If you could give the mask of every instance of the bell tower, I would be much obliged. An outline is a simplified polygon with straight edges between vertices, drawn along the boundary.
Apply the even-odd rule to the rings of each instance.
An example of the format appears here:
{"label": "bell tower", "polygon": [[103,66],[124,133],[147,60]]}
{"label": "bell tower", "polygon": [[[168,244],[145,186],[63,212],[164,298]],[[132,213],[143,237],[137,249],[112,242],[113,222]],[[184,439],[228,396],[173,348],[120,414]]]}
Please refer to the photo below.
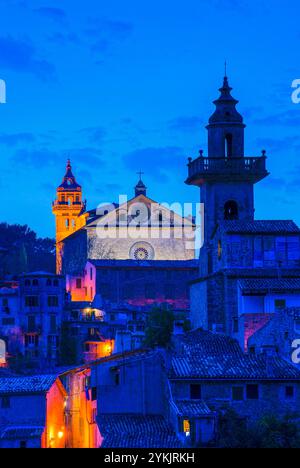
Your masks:
{"label": "bell tower", "polygon": [[219,98],[214,101],[216,108],[210,119],[207,127],[208,133],[208,156],[204,158],[202,150],[198,159],[189,158],[187,184],[196,186],[200,188],[200,199],[204,206],[204,245],[200,254],[202,274],[209,274],[209,245],[216,228],[224,222],[237,220],[254,221],[254,184],[265,178],[268,174],[266,167],[266,159],[265,150],[259,157],[245,157],[244,150],[244,137],[245,125],[242,117],[236,109],[238,101],[231,96],[232,89],[229,85],[227,76],[225,75]]}
{"label": "bell tower", "polygon": [[238,101],[234,99],[231,95],[232,88],[229,85],[227,76],[224,77],[223,85],[219,90],[221,94],[219,98],[213,102],[217,108],[209,120],[209,125],[207,126],[208,134],[208,156],[212,158],[240,158],[244,156],[244,133],[245,125],[242,117],[238,112],[236,108]]}
{"label": "bell tower", "polygon": [[84,214],[85,213],[86,203],[82,201],[82,187],[77,183],[73,174],[70,160],[68,160],[66,170],[66,172],[61,185],[57,189],[57,197],[52,206],[52,210],[56,220],[56,264],[57,274],[60,274],[62,270],[63,240],[81,228],[86,224],[86,218]]}

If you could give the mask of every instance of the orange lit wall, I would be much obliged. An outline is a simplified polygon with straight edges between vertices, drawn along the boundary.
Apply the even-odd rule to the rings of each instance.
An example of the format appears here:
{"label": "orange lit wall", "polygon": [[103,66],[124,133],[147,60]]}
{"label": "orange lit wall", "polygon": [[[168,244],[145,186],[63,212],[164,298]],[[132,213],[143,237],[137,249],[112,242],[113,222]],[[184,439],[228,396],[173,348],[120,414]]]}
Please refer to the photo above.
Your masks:
{"label": "orange lit wall", "polygon": [[107,340],[104,342],[99,342],[89,341],[84,344],[89,345],[89,351],[84,352],[84,359],[86,363],[94,361],[102,358],[111,356],[114,350],[115,344],[115,340]]}
{"label": "orange lit wall", "polygon": [[68,448],[99,448],[102,442],[99,430],[96,422],[97,410],[97,400],[92,401],[92,393],[91,389],[87,387],[87,378],[89,378],[91,373],[90,369],[84,369],[86,370],[70,372],[67,376],[67,387],[69,395],[67,406],[67,432],[68,436],[67,445]]}
{"label": "orange lit wall", "polygon": [[62,384],[58,378],[46,396],[46,428],[42,437],[42,448],[65,448],[66,444],[65,410],[65,401],[67,394]]}
{"label": "orange lit wall", "polygon": [[[66,282],[67,291],[71,294],[72,301],[79,302],[93,302],[96,292],[96,269],[92,264],[88,262],[85,268],[84,273],[80,276],[72,277],[74,276],[67,275]],[[81,281],[81,288],[77,288],[77,281],[79,278]]]}

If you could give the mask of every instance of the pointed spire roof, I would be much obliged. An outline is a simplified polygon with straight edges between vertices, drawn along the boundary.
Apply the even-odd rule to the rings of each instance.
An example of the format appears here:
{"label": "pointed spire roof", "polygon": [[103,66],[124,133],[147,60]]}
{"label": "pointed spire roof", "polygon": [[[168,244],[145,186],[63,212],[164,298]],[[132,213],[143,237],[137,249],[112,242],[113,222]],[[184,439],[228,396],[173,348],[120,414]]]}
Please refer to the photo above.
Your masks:
{"label": "pointed spire roof", "polygon": [[142,173],[141,170],[138,174],[140,178],[136,186],[135,187],[135,195],[136,197],[142,194],[142,195],[146,196],[147,187],[146,186],[142,180],[143,171]]}
{"label": "pointed spire roof", "polygon": [[81,190],[81,186],[77,183],[74,175],[73,175],[71,163],[70,159],[68,159],[67,163],[65,176],[64,176],[62,184],[59,186],[59,190],[70,191],[79,191]]}
{"label": "pointed spire roof", "polygon": [[243,124],[243,118],[236,109],[236,105],[240,102],[234,98],[231,94],[232,88],[229,84],[228,78],[225,74],[223,81],[223,85],[219,90],[220,94],[219,98],[214,101],[216,107],[215,111],[209,120],[209,124],[226,123],[236,123]]}

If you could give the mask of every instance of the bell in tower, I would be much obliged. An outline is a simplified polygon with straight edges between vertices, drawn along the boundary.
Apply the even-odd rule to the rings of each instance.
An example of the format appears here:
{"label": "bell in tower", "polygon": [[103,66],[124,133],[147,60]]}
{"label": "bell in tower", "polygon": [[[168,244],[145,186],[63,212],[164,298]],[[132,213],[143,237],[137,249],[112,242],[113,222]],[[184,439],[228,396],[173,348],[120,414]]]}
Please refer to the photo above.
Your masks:
{"label": "bell in tower", "polygon": [[220,89],[221,96],[213,102],[217,108],[209,120],[208,131],[208,156],[216,158],[239,158],[244,156],[244,133],[245,125],[243,122],[243,118],[239,113],[236,108],[238,101],[231,96],[232,89],[229,85],[227,76],[224,77],[223,85]]}
{"label": "bell in tower", "polygon": [[208,135],[208,157],[204,156],[203,151],[200,151],[200,156],[195,159],[189,158],[187,184],[196,186],[200,188],[200,200],[204,207],[204,245],[201,252],[204,263],[208,264],[208,256],[210,241],[217,227],[226,222],[254,221],[254,184],[265,178],[268,174],[266,167],[266,157],[264,151],[261,156],[253,157],[246,157],[244,153],[244,137],[245,125],[242,117],[236,109],[238,101],[231,96],[232,89],[229,85],[227,76],[225,75],[219,98],[214,101],[216,108],[207,125]]}

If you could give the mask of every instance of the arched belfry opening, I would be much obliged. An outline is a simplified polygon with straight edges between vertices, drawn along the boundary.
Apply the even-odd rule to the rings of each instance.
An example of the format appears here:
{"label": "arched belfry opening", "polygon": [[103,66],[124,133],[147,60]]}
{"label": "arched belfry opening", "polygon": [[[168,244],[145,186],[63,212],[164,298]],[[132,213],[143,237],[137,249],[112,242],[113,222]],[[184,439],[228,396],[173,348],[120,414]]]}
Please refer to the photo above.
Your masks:
{"label": "arched belfry opening", "polygon": [[230,200],[226,202],[224,206],[224,219],[227,220],[238,220],[239,218],[239,213],[238,206],[237,202],[233,200]]}
{"label": "arched belfry opening", "polygon": [[225,137],[225,157],[227,158],[231,158],[233,154],[233,138],[232,134],[228,133]]}

